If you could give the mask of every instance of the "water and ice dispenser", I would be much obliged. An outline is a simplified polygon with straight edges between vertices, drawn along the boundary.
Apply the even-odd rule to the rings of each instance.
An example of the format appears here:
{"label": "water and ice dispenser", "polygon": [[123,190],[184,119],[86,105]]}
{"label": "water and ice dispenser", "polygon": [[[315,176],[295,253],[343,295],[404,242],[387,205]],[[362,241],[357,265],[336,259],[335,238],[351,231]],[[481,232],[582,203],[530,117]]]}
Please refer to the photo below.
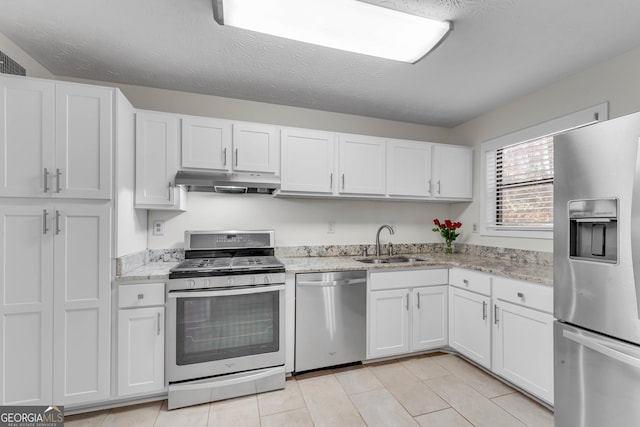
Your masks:
{"label": "water and ice dispenser", "polygon": [[613,263],[618,263],[618,198],[603,199],[575,200],[569,202],[569,215],[570,231],[569,258],[578,259],[598,262]]}

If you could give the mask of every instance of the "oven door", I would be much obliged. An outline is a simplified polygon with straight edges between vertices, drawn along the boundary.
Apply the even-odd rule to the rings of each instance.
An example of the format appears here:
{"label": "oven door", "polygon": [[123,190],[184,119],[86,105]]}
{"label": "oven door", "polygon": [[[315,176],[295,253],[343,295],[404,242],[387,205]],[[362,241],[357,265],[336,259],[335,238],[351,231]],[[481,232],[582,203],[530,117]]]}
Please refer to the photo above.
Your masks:
{"label": "oven door", "polygon": [[167,341],[167,374],[169,383],[196,379],[282,365],[285,359],[284,344],[285,315],[284,304],[284,285],[269,285],[237,288],[212,289],[193,291],[172,291],[168,292]]}

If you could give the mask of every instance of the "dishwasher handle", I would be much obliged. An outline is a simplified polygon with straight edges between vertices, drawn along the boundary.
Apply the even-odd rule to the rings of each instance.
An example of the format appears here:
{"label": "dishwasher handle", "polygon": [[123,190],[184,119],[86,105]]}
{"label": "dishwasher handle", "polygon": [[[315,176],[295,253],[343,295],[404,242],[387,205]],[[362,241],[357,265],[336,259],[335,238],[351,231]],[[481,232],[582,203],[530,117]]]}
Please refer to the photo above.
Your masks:
{"label": "dishwasher handle", "polygon": [[295,286],[302,287],[332,287],[349,285],[364,284],[366,283],[366,277],[361,278],[331,280],[327,281],[297,281]]}

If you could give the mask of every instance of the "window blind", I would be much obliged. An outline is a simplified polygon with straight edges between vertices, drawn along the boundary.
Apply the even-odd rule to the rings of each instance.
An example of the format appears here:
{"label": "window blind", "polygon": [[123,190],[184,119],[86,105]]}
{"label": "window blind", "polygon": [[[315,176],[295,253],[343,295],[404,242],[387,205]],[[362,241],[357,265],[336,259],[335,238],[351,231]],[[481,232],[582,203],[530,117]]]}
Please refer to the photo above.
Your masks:
{"label": "window blind", "polygon": [[531,229],[551,229],[553,224],[553,136],[548,136],[536,140],[513,144],[508,146],[492,150],[486,155],[487,191],[489,196],[494,202],[487,205],[489,211],[487,217],[495,220],[488,227]]}

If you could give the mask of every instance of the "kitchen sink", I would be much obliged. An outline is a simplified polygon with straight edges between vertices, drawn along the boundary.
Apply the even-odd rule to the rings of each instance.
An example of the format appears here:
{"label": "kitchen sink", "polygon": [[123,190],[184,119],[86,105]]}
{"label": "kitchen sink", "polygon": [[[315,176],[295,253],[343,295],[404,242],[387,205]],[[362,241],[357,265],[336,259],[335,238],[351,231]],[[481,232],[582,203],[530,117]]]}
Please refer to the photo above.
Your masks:
{"label": "kitchen sink", "polygon": [[410,263],[420,261],[425,261],[421,258],[409,257],[385,257],[383,258],[360,258],[355,260],[364,263],[372,264],[403,263]]}

